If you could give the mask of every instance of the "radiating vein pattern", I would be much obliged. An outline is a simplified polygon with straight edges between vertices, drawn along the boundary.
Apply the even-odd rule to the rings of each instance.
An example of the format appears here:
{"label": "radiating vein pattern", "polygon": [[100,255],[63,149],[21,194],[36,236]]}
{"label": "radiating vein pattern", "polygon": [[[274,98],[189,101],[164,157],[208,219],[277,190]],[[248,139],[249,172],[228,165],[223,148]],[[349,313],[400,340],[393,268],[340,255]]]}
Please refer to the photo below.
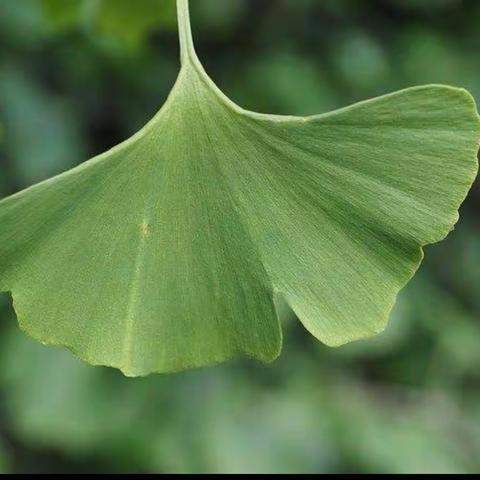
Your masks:
{"label": "radiating vein pattern", "polygon": [[[266,361],[274,360],[281,351],[282,333],[273,302],[276,294],[284,298],[308,330],[325,344],[335,346],[382,331],[398,293],[419,267],[423,246],[445,238],[458,219],[458,209],[476,176],[480,123],[473,100],[464,90],[440,86],[417,87],[370,100],[324,115],[302,118],[272,116],[245,111],[226,98],[207,76],[194,53],[189,34],[182,37],[182,70],[165,106],[141,131],[124,143],[70,171],[0,201],[0,291],[11,291],[21,328],[43,343],[66,346],[91,364],[115,366],[130,376],[169,372],[216,363],[241,353]],[[179,0],[185,22],[187,1]]]}

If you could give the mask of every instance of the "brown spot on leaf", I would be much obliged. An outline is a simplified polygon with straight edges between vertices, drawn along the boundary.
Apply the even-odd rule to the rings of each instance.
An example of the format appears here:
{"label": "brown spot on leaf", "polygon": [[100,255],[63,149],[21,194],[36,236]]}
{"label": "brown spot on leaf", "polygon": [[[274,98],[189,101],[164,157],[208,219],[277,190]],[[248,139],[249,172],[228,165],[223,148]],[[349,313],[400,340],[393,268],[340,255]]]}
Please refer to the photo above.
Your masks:
{"label": "brown spot on leaf", "polygon": [[142,236],[145,237],[149,236],[150,232],[150,225],[146,222],[142,222],[140,226],[140,231]]}

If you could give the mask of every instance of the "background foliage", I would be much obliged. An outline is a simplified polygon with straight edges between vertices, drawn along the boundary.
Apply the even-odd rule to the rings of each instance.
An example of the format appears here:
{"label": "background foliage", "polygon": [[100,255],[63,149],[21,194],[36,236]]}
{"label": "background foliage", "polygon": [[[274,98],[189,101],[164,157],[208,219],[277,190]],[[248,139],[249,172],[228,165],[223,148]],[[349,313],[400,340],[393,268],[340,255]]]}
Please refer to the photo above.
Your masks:
{"label": "background foliage", "polygon": [[[444,243],[426,249],[426,261],[416,279],[402,292],[388,330],[379,337],[333,350],[318,344],[293,318],[285,318],[285,348],[280,360],[269,366],[243,361],[177,375],[128,380],[112,369],[87,367],[68,353],[37,344],[18,332],[9,296],[0,297],[0,471],[11,472],[385,472],[472,472],[480,470],[480,326],[478,320],[480,312],[480,191],[477,183],[462,210],[462,221]],[[226,93],[243,107],[271,113],[298,114],[320,113],[370,96],[421,83],[447,83],[468,88],[480,102],[480,2],[473,0],[191,0],[198,51],[208,71]],[[143,125],[165,100],[177,72],[178,52],[173,1],[167,0],[0,0],[0,197],[71,167],[119,142]]]}

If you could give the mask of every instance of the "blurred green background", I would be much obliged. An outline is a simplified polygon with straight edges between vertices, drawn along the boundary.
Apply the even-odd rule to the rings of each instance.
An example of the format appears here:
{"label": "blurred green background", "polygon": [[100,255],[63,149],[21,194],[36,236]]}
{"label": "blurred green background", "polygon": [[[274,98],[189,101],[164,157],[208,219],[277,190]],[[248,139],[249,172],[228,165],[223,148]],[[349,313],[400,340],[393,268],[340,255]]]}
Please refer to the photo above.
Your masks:
{"label": "blurred green background", "polygon": [[[479,472],[480,464],[480,192],[478,181],[462,209],[461,222],[445,242],[426,248],[426,260],[419,273],[401,295],[387,331],[378,337],[332,350],[315,341],[295,319],[285,314],[285,346],[280,360],[268,366],[240,360],[214,368],[167,376],[129,380],[113,369],[88,367],[66,352],[37,344],[18,331],[9,295],[0,296],[0,472],[438,472]],[[310,114],[324,112],[359,100],[417,84],[446,83],[468,88],[480,102],[480,1],[469,0],[191,0],[194,31],[200,57],[216,82],[235,101],[248,109],[279,114]],[[166,97],[179,69],[174,3],[170,0],[0,0],[0,198],[69,168],[125,139],[152,117]]]}

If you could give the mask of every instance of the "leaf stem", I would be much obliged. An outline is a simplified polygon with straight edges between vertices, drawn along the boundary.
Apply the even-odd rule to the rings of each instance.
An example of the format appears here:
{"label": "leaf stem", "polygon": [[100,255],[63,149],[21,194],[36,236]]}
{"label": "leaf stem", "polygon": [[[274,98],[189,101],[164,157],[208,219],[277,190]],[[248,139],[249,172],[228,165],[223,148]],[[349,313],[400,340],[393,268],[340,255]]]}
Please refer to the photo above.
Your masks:
{"label": "leaf stem", "polygon": [[193,41],[190,19],[189,8],[189,0],[177,0],[177,9],[178,23],[180,46],[180,53],[182,66],[196,57]]}

